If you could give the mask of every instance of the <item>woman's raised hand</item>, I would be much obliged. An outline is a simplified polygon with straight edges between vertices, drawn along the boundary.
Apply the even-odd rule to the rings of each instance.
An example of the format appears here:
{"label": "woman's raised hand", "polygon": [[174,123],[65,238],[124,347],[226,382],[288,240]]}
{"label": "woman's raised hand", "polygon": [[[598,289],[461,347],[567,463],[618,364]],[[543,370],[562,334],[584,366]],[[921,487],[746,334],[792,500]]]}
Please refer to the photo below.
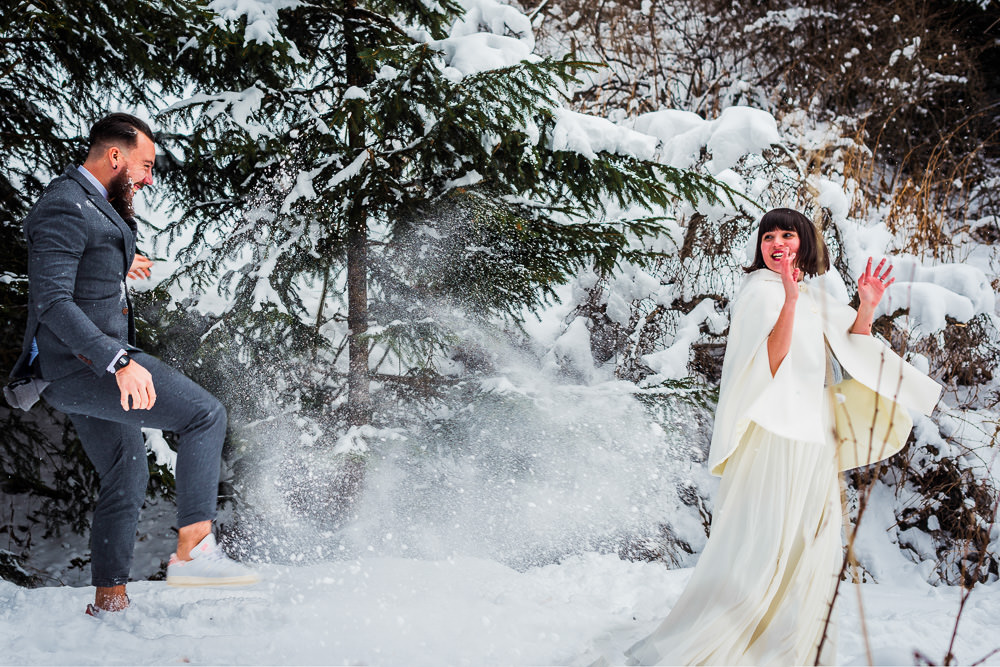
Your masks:
{"label": "woman's raised hand", "polygon": [[793,264],[797,253],[786,253],[778,260],[778,267],[785,293],[785,300],[773,329],[767,339],[767,345],[770,370],[773,377],[790,350],[793,332],[795,312],[799,291],[798,280],[803,273]]}
{"label": "woman's raised hand", "polygon": [[797,300],[799,293],[798,281],[802,278],[802,271],[795,267],[795,263],[796,253],[788,253],[779,260],[779,274],[781,277],[785,292],[785,297],[786,301],[793,301]]}
{"label": "woman's raised hand", "polygon": [[872,267],[873,260],[870,256],[865,270],[858,280],[858,293],[861,304],[874,308],[881,300],[887,287],[894,282],[895,278],[888,278],[893,268],[891,264],[883,272],[882,270],[886,263],[886,258],[882,259],[873,272]]}

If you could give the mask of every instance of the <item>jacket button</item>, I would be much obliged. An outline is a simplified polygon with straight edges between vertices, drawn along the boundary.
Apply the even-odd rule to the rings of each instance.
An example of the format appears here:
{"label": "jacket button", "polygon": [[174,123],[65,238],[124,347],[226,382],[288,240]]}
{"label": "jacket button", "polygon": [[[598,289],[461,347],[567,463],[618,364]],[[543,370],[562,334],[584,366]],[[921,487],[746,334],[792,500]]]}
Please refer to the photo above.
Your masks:
{"label": "jacket button", "polygon": [[122,311],[123,316],[128,314],[128,308],[123,308]]}

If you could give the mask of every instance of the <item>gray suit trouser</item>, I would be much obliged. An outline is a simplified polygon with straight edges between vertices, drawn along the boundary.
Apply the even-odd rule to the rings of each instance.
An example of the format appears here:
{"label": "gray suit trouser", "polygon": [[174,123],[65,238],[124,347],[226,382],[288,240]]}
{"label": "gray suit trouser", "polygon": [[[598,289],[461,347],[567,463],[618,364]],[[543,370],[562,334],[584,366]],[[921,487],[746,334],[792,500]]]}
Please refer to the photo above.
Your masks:
{"label": "gray suit trouser", "polygon": [[110,372],[97,377],[88,367],[52,382],[40,395],[53,407],[67,414],[73,423],[85,451],[100,476],[100,492],[94,512],[91,536],[91,566],[93,586],[108,587],[128,583],[139,513],[144,501],[149,473],[142,427],[172,431],[177,436],[176,491],[179,527],[215,518],[221,455],[227,423],[225,409],[216,398],[184,375],[149,354],[136,352],[130,357],[151,373],[156,395],[154,407],[149,410],[122,410],[116,378]]}

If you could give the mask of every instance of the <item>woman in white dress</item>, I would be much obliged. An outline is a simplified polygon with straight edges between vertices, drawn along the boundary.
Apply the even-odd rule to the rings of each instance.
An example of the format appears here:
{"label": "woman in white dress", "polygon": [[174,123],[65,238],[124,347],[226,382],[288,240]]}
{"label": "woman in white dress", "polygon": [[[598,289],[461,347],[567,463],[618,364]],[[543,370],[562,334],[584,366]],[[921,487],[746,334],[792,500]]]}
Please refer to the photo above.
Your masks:
{"label": "woman in white dress", "polygon": [[[763,216],[759,225],[755,258],[748,277],[732,305],[730,333],[724,363],[709,462],[710,470],[721,477],[709,539],[685,591],[659,628],[625,652],[632,664],[687,664],[770,665],[831,664],[835,657],[835,625],[826,623],[843,557],[838,471],[878,461],[897,452],[904,445],[912,424],[906,408],[930,414],[941,388],[870,335],[874,311],[892,279],[883,259],[872,272],[872,259],[858,281],[859,310],[833,303],[826,292],[800,282],[805,275],[818,275],[830,267],[826,248],[809,219],[792,209],[774,209]],[[852,377],[840,383],[834,368],[842,368]]]}

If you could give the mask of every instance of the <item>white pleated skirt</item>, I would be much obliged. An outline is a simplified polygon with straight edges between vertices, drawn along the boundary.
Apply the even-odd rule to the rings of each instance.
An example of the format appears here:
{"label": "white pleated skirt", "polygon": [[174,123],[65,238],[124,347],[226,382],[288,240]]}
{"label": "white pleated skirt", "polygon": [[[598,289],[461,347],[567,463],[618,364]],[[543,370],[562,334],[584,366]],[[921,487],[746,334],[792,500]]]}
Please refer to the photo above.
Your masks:
{"label": "white pleated skirt", "polygon": [[836,628],[830,608],[842,560],[841,517],[838,468],[832,445],[786,440],[753,424],[725,466],[717,498],[710,536],[684,592],[660,627],[625,653],[632,664],[703,665],[816,665],[818,649],[822,646],[819,664],[832,664],[836,655]]}

